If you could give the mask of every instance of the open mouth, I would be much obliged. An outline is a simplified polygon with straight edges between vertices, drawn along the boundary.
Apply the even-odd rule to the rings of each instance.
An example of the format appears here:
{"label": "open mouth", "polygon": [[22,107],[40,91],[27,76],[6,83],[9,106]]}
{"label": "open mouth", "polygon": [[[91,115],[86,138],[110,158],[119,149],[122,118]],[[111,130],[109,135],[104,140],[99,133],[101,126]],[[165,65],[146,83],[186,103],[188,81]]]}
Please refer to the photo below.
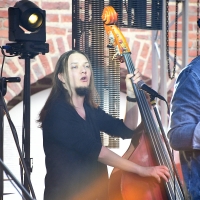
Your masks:
{"label": "open mouth", "polygon": [[82,77],[82,78],[80,79],[84,81],[88,79],[86,77]]}

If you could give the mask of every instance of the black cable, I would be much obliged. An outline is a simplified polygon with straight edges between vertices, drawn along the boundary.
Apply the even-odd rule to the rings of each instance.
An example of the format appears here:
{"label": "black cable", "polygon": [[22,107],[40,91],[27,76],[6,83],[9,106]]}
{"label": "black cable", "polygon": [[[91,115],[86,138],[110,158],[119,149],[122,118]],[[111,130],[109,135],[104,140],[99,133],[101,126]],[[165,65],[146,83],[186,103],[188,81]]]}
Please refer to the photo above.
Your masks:
{"label": "black cable", "polygon": [[16,55],[12,56],[6,55],[2,46],[0,46],[2,55],[3,55],[3,59],[1,68],[1,72],[0,77],[2,77],[3,72],[3,68],[5,60],[5,57],[13,57]]}

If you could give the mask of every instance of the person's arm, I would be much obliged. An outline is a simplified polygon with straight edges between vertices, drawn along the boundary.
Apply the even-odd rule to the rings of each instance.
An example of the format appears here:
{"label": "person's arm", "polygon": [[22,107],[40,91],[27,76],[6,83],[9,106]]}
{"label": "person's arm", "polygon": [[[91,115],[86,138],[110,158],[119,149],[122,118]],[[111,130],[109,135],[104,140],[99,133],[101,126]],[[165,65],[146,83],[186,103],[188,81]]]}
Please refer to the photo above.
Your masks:
{"label": "person's arm", "polygon": [[135,173],[141,176],[146,177],[151,177],[149,176],[156,178],[157,181],[160,182],[160,178],[162,178],[166,181],[168,181],[170,176],[169,172],[167,167],[163,166],[145,167],[143,167],[132,162],[121,157],[113,152],[107,148],[103,146],[102,146],[98,159],[98,161],[107,165],[112,166],[125,171]]}
{"label": "person's arm", "polygon": [[200,121],[196,126],[194,131],[193,144],[192,144],[194,149],[196,149],[200,150]]}
{"label": "person's arm", "polygon": [[199,134],[198,125],[200,121],[200,104],[198,103],[200,98],[199,79],[195,72],[192,71],[190,66],[182,71],[177,80],[175,86],[173,97],[171,103],[171,111],[169,123],[169,129],[168,133],[169,141],[171,146],[174,150],[183,151],[197,149],[199,149],[198,138],[195,137]]}
{"label": "person's arm", "polygon": [[[126,111],[124,119],[124,124],[129,128],[132,130],[133,130],[137,127],[138,123],[139,112],[137,104],[137,101],[133,102],[129,100],[127,100],[126,107]],[[134,100],[135,99],[135,95],[134,93],[132,84],[131,79],[132,79],[134,83],[137,83],[140,79],[141,81],[141,76],[138,70],[137,69],[134,71],[134,75],[132,74],[127,74],[125,81],[126,81],[126,86],[127,96]]]}

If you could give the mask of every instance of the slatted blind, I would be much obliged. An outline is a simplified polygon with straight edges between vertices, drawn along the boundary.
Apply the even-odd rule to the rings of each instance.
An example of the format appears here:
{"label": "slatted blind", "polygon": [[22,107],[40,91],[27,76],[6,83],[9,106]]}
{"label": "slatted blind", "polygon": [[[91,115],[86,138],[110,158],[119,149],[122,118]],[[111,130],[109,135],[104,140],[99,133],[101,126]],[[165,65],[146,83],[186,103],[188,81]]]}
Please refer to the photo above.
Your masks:
{"label": "slatted blind", "polygon": [[[108,43],[108,39],[104,29],[103,22],[101,18],[102,12],[105,6],[109,5],[109,1],[99,1],[95,0],[87,1],[77,0],[73,2],[73,17],[72,26],[73,48],[76,49],[81,50],[87,53],[91,61],[94,73],[95,85],[97,90],[100,97],[100,107],[105,111],[115,117],[119,117],[120,95],[120,66],[118,61],[112,59],[114,54],[114,50],[107,48]],[[111,137],[104,133],[101,133],[102,142],[106,146],[113,148],[119,148],[119,138]]]}
{"label": "slatted blind", "polygon": [[110,0],[110,5],[112,5],[115,9],[118,14],[118,24],[121,28],[122,27],[152,30],[161,30],[162,28],[162,14],[163,0]]}
{"label": "slatted blind", "polygon": [[[103,23],[101,18],[102,12],[105,6],[109,5],[113,6],[118,14],[118,26],[120,27],[144,29],[155,30],[161,29],[162,25],[162,0],[99,0],[101,1],[93,0],[72,0],[72,48],[86,52],[91,61],[94,73],[95,84],[101,100],[100,107],[108,113],[115,117],[119,117],[120,103],[120,65],[118,61],[112,59],[115,51],[107,48],[108,43],[108,39],[104,29]],[[119,148],[119,138],[110,137],[104,133],[101,133],[103,145],[113,148]]]}

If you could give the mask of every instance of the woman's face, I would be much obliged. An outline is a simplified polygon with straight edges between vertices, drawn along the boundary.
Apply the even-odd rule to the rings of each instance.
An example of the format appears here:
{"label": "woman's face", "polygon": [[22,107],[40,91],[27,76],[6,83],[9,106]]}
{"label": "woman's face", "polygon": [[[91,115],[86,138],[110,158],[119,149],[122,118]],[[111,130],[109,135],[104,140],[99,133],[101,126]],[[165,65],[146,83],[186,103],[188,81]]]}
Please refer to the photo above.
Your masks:
{"label": "woman's face", "polygon": [[72,92],[75,92],[75,88],[88,88],[88,87],[90,83],[91,71],[91,67],[86,57],[83,55],[79,53],[74,53],[69,56],[68,63],[68,73],[70,86],[72,90]]}

